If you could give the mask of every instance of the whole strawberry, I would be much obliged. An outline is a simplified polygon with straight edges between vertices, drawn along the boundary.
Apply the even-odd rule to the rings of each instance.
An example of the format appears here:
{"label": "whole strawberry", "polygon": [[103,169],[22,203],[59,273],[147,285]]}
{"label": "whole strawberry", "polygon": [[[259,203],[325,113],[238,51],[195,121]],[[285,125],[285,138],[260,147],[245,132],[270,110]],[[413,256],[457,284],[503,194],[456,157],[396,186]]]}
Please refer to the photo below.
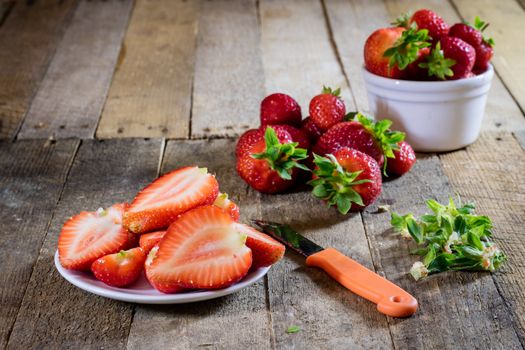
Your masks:
{"label": "whole strawberry", "polygon": [[[252,129],[248,130],[241,135],[237,142],[236,147],[235,153],[237,158],[238,158],[248,153],[253,144],[259,141],[264,139],[264,134],[265,128],[260,128],[258,129]],[[284,142],[290,142],[294,141],[291,136],[289,132],[283,128],[278,128],[273,130],[275,130],[279,138]]]}
{"label": "whole strawberry", "polygon": [[438,79],[443,80],[454,80],[468,77],[471,72],[476,60],[476,53],[473,47],[459,38],[453,37],[443,37],[440,41],[426,58],[427,61],[419,64],[419,66],[428,70],[429,76],[434,76]]}
{"label": "whole strawberry", "polygon": [[382,28],[373,32],[367,39],[364,46],[364,59],[365,67],[369,72],[380,76],[397,79],[401,79],[405,76],[405,72],[399,69],[395,62],[391,63],[390,57],[385,56],[385,52],[389,49],[395,46],[396,42],[400,39],[406,28],[396,27],[390,28]]}
{"label": "whole strawberry", "polygon": [[488,69],[489,65],[494,53],[492,45],[484,41],[475,48],[476,58],[473,69],[476,74],[479,74],[484,72]]}
{"label": "whole strawberry", "polygon": [[275,193],[282,192],[291,187],[295,182],[299,174],[298,169],[308,170],[307,167],[299,162],[308,157],[306,149],[298,148],[298,143],[294,142],[289,142],[292,136],[285,137],[281,137],[276,133],[272,127],[268,126],[265,131],[264,139],[258,141],[253,144],[247,149],[247,153],[238,157],[236,167],[239,176],[250,186],[260,192],[267,193]]}
{"label": "whole strawberry", "polygon": [[331,88],[323,87],[322,93],[314,97],[310,102],[309,106],[310,118],[320,130],[325,131],[329,129],[332,126],[343,120],[346,112],[346,108],[344,103],[340,96],[340,89],[332,90]]}
{"label": "whole strawberry", "polygon": [[390,158],[387,163],[386,170],[387,174],[390,175],[401,176],[408,172],[416,162],[416,156],[414,151],[410,145],[405,141],[403,141],[398,144],[398,149],[393,151],[394,155],[394,158]]}
{"label": "whole strawberry", "polygon": [[318,128],[312,120],[311,117],[306,117],[302,122],[301,130],[307,135],[312,143],[318,142],[317,141],[322,134],[321,130]]}
{"label": "whole strawberry", "polygon": [[260,116],[261,126],[281,124],[285,124],[300,127],[302,118],[301,113],[301,109],[297,101],[287,94],[281,93],[275,93],[268,96],[262,100],[260,108]]}
{"label": "whole strawberry", "polygon": [[481,32],[469,25],[464,23],[456,23],[450,28],[449,35],[450,36],[459,38],[474,47],[480,45],[483,39]]}
{"label": "whole strawberry", "polygon": [[122,287],[130,284],[136,281],[141,275],[146,258],[146,255],[143,250],[139,247],[113,254],[107,255],[94,261],[90,268],[97,279],[111,286]]}
{"label": "whole strawberry", "polygon": [[[299,148],[310,149],[310,139],[302,130],[289,125],[272,125],[272,127],[276,132],[278,134],[288,132],[293,142],[297,142]],[[264,130],[264,127],[260,128]]]}
{"label": "whole strawberry", "polygon": [[442,17],[441,17],[432,11],[428,9],[420,9],[413,14],[410,20],[411,23],[415,23],[418,29],[424,29],[428,30],[428,35],[433,39],[431,40],[435,43],[444,37],[448,35],[449,31],[449,27]]}
{"label": "whole strawberry", "polygon": [[393,150],[397,148],[397,143],[401,142],[404,138],[404,134],[400,132],[390,131],[389,128],[392,123],[390,120],[383,120],[374,122],[362,114],[358,113],[355,117],[355,121],[342,122],[334,126],[320,137],[313,149],[314,153],[321,155],[332,153],[343,147],[347,147],[355,149],[367,154],[377,161],[380,167],[384,165],[385,157],[394,158]]}
{"label": "whole strawberry", "polygon": [[330,205],[336,206],[340,213],[346,214],[351,210],[355,211],[367,206],[374,202],[379,196],[381,192],[382,180],[380,168],[376,161],[371,157],[366,154],[351,148],[344,147],[325,157],[315,156],[314,162],[316,166],[313,173],[313,178],[309,183],[313,188],[312,192],[314,196],[325,201]]}

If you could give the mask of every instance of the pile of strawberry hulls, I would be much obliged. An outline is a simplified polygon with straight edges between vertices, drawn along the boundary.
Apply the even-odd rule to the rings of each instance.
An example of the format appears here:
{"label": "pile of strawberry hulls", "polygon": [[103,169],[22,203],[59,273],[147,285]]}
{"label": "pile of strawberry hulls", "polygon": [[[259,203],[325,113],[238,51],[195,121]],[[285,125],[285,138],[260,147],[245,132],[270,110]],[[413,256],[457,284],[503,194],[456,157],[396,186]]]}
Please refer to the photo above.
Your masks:
{"label": "pile of strawberry hulls", "polygon": [[428,9],[422,9],[415,12],[412,16],[404,15],[394,22],[395,27],[383,28],[377,30],[368,37],[364,47],[365,68],[370,72],[385,77],[397,79],[416,80],[453,80],[471,77],[485,72],[493,55],[493,39],[484,37],[482,33],[489,25],[476,17],[474,24],[464,23],[457,23],[450,27],[440,16]]}
{"label": "pile of strawberry hulls", "polygon": [[60,263],[64,268],[85,271],[91,270],[96,278],[109,285],[119,287],[130,285],[138,279],[144,271],[148,280],[153,287],[166,294],[195,289],[216,289],[228,287],[240,280],[252,269],[271,265],[282,258],[286,247],[274,239],[239,222],[239,207],[224,194],[219,192],[219,183],[205,168],[185,167],[173,171],[159,178],[139,192],[131,204],[116,204],[107,209],[100,209],[95,212],[82,212],[68,220],[64,225],[59,237],[58,248]]}
{"label": "pile of strawberry hulls", "polygon": [[415,154],[412,148],[404,139],[404,133],[389,130],[392,121],[386,120],[375,122],[360,113],[354,112],[347,114],[345,105],[339,94],[339,89],[335,90],[324,87],[322,93],[310,100],[309,109],[310,116],[302,120],[301,109],[297,102],[287,94],[277,93],[267,96],[261,103],[260,118],[262,127],[246,131],[239,139],[236,147],[237,171],[240,177],[256,190],[265,193],[282,193],[297,184],[306,182],[313,187],[313,195],[336,207],[343,214],[364,208],[374,202],[380,196],[382,185],[381,168],[385,175],[401,176],[410,170],[416,160]]}

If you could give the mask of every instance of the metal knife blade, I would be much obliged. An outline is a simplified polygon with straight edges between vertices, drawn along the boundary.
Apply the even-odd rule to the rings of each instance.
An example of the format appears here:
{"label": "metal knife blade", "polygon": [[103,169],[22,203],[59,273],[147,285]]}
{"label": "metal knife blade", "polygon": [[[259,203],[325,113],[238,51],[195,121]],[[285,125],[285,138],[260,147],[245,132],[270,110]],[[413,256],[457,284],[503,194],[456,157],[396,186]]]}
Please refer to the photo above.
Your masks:
{"label": "metal knife blade", "polygon": [[307,257],[313,254],[324,250],[324,248],[311,241],[298,233],[289,226],[287,225],[261,220],[252,220],[252,223],[263,232],[271,236],[285,245],[303,256]]}

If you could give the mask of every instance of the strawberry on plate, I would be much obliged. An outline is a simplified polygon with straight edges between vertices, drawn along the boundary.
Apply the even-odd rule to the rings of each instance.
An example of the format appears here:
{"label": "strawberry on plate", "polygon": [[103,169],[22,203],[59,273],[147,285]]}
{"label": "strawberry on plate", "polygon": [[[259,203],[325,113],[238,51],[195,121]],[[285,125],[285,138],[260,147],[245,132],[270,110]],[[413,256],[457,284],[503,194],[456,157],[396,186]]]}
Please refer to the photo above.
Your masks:
{"label": "strawberry on plate", "polygon": [[91,270],[96,278],[108,285],[116,287],[121,287],[126,286],[136,281],[140,276],[144,267],[144,263],[146,259],[146,255],[142,248],[138,247],[128,250],[123,250],[117,253],[107,255],[95,260],[91,266]]}
{"label": "strawberry on plate", "polygon": [[198,207],[181,215],[168,229],[167,233],[159,243],[157,248],[152,249],[146,263],[146,275],[151,284],[159,290],[164,292],[180,288],[201,289],[218,289],[227,287],[239,281],[246,275],[252,264],[252,252],[245,244],[247,235],[239,233],[236,229],[235,223],[228,214],[218,207],[212,205]]}
{"label": "strawberry on plate", "polygon": [[184,167],[165,174],[156,180],[139,192],[129,207],[125,211],[123,223],[130,231],[137,233],[144,233],[164,229],[181,214],[188,210],[198,206],[212,204],[215,200],[218,194],[219,185],[214,176],[208,173],[206,168],[194,167]]}
{"label": "strawberry on plate", "polygon": [[146,254],[148,254],[154,246],[158,244],[164,235],[165,235],[166,231],[155,231],[157,232],[146,233],[148,234],[143,234],[140,236],[139,245],[143,250]]}
{"label": "strawberry on plate", "polygon": [[393,151],[394,155],[394,158],[389,159],[387,163],[386,171],[388,175],[392,175],[399,176],[403,175],[409,171],[412,167],[416,161],[416,156],[414,151],[410,145],[405,141],[403,141],[398,144],[398,149]]}
{"label": "strawberry on plate", "polygon": [[261,126],[282,124],[300,127],[302,117],[301,114],[301,109],[297,101],[287,94],[281,93],[275,93],[266,97],[261,101],[260,112],[260,116]]}
{"label": "strawberry on plate", "polygon": [[346,107],[340,95],[340,89],[333,90],[328,87],[323,87],[322,93],[312,98],[309,105],[310,118],[320,130],[324,131],[329,129],[332,126],[343,120],[346,112]]}
{"label": "strawberry on plate", "polygon": [[236,224],[236,229],[247,236],[246,244],[252,251],[252,260],[253,258],[252,268],[266,267],[274,264],[280,260],[284,256],[285,250],[285,246],[271,237],[249,226],[239,223]]}
{"label": "strawberry on plate", "polygon": [[126,248],[129,243],[129,231],[122,226],[122,219],[126,204],[116,204],[105,210],[101,208],[95,212],[82,212],[66,221],[59,236],[58,244],[59,258],[61,264],[65,269],[82,270],[89,270],[93,261],[103,256],[114,253]]}
{"label": "strawberry on plate", "polygon": [[214,205],[226,211],[234,221],[239,221],[240,213],[239,207],[236,204],[236,203],[229,199],[229,197],[227,193],[219,193],[219,194],[213,204]]}
{"label": "strawberry on plate", "polygon": [[346,214],[351,210],[358,210],[371,204],[378,198],[381,192],[382,180],[380,168],[376,161],[371,157],[364,153],[350,148],[344,147],[325,157],[315,155],[314,161],[316,168],[313,173],[313,178],[309,183],[313,188],[312,192],[314,196],[323,200],[331,206],[336,206],[340,213]]}

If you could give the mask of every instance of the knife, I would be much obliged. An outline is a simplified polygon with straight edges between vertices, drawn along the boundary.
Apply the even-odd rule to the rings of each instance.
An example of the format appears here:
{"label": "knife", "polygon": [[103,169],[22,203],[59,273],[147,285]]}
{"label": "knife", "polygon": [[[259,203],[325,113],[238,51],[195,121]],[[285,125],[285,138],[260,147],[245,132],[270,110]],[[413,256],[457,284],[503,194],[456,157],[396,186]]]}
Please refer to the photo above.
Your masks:
{"label": "knife", "polygon": [[320,246],[296,232],[290,226],[261,220],[252,220],[253,224],[262,231],[278,240],[296,252],[306,257],[306,265],[321,268],[342,285],[356,294],[376,304],[379,312],[394,317],[409,317],[417,311],[418,303],[414,297],[401,288],[333,248],[324,248]]}

